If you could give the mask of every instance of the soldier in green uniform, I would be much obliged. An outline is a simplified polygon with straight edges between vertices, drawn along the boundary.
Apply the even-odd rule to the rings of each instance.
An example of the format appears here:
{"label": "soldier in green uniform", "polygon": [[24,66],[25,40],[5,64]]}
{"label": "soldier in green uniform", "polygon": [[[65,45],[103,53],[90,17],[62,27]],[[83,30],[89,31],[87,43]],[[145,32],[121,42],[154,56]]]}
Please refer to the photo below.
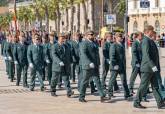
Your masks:
{"label": "soldier in green uniform", "polygon": [[24,32],[21,32],[20,36],[19,37],[19,43],[17,43],[14,47],[14,53],[13,51],[14,58],[14,62],[16,66],[17,76],[17,80],[16,85],[19,86],[21,79],[21,73],[23,73],[23,87],[28,87],[27,78],[28,63],[27,56],[27,51],[28,47],[25,43],[25,39],[26,40]]}
{"label": "soldier in green uniform", "polygon": [[9,63],[8,65],[9,69],[9,77],[11,82],[13,82],[14,78],[14,71],[15,73],[14,69],[15,71],[14,64],[13,52],[14,46],[14,38],[11,34],[9,37],[9,41],[6,46],[6,50],[7,56]]}
{"label": "soldier in green uniform", "polygon": [[7,52],[6,48],[8,44],[10,33],[8,33],[7,31],[6,36],[5,38],[7,38],[3,40],[1,47],[1,54],[3,57],[5,61],[6,69],[6,74],[9,75],[9,62],[7,56]]}
{"label": "soldier in green uniform", "polygon": [[74,83],[76,78],[75,74],[75,70],[77,73],[79,78],[79,72],[80,74],[79,69],[79,58],[80,60],[79,55],[79,43],[81,42],[81,38],[79,33],[75,33],[72,40],[70,42],[72,49],[72,57],[73,63],[71,65],[71,78]]}
{"label": "soldier in green uniform", "polygon": [[[162,71],[159,71],[156,76],[157,76],[158,80],[159,88],[161,91],[164,91],[165,89],[162,83],[162,79],[161,74],[160,72]],[[156,44],[156,40],[157,34],[154,30],[153,32],[152,39],[154,42]],[[157,55],[159,55],[159,53],[158,48],[156,49]],[[160,63],[159,66],[160,68]],[[157,46],[158,45],[156,45],[156,46]]]}
{"label": "soldier in green uniform", "polygon": [[33,37],[33,44],[31,44],[28,48],[27,56],[30,70],[30,90],[33,91],[34,91],[35,83],[36,74],[40,83],[40,87],[41,91],[44,91],[45,90],[43,80],[42,81],[43,71],[42,71],[44,64],[44,58],[43,47],[41,45],[41,37],[37,34],[36,33]]}
{"label": "soldier in green uniform", "polygon": [[159,72],[160,72],[159,60],[159,56],[158,54],[156,45],[153,40],[151,40],[153,33],[154,28],[152,26],[148,25],[145,29],[144,32],[144,36],[142,42],[142,56],[141,69],[140,67],[141,73],[141,80],[139,88],[137,92],[136,98],[134,102],[134,107],[137,108],[147,108],[143,106],[142,107],[141,103],[143,95],[146,94],[147,90],[148,87],[151,82],[151,84],[153,90],[153,94],[156,100],[158,108],[160,109],[165,107],[164,99],[163,99],[159,90],[159,88],[157,76],[154,76]]}
{"label": "soldier in green uniform", "polygon": [[117,33],[115,34],[116,42],[111,45],[110,50],[110,64],[111,78],[110,76],[108,91],[109,98],[110,100],[113,95],[113,87],[115,83],[116,78],[118,74],[120,75],[124,90],[124,94],[125,100],[130,100],[130,94],[127,83],[126,72],[126,64],[125,49],[123,45],[122,46],[123,37],[122,39],[122,35],[121,33]]}
{"label": "soldier in green uniform", "polygon": [[134,83],[137,76],[139,74],[140,77],[141,75],[140,68],[141,64],[142,54],[141,47],[141,43],[143,35],[140,31],[139,33],[135,33],[135,35],[134,35],[136,39],[134,39],[134,41],[132,45],[132,59],[131,63],[132,67],[132,73],[130,79],[130,85],[129,87],[131,94],[135,94],[133,90],[134,86]]}
{"label": "soldier in green uniform", "polygon": [[50,85],[51,82],[52,72],[51,68],[52,70],[51,63],[52,62],[50,52],[51,54],[50,50],[51,46],[49,41],[49,37],[48,34],[46,34],[42,36],[42,44],[44,52],[44,58],[45,56],[44,63],[43,76],[44,76],[43,79],[44,81],[45,77],[46,76],[49,83]]}
{"label": "soldier in green uniform", "polygon": [[65,53],[67,56],[67,61],[66,59],[67,64],[68,64],[66,68],[67,74],[70,78],[71,76],[71,64],[73,63],[72,54],[72,49],[71,44],[70,35],[68,34],[65,35],[66,41],[65,40],[64,44],[66,50]]}
{"label": "soldier in green uniform", "polygon": [[72,94],[73,96],[73,91],[71,90],[69,78],[68,71],[67,71],[70,66],[70,61],[69,63],[70,57],[67,52],[68,50],[65,43],[66,40],[65,35],[64,33],[63,33],[59,35],[58,43],[56,43],[56,44],[52,46],[52,59],[53,61],[52,66],[52,70],[51,87],[51,95],[53,96],[57,96],[56,93],[56,88],[58,81],[59,78],[62,77],[62,79],[64,82],[65,87],[67,91],[67,96],[70,97],[71,97]]}
{"label": "soldier in green uniform", "polygon": [[[110,54],[109,56],[110,52],[110,47],[113,43],[113,34],[109,32],[108,31],[105,35],[105,39],[106,39],[105,43],[103,45],[103,50],[102,48],[103,54],[103,69],[102,80],[102,84],[104,88],[105,90],[106,88],[106,80],[107,74],[109,70],[110,62]],[[120,90],[119,89],[119,88],[117,84],[117,81],[115,81],[114,87],[114,91]]]}
{"label": "soldier in green uniform", "polygon": [[82,102],[86,102],[85,98],[86,90],[88,84],[91,78],[95,80],[94,81],[96,85],[100,96],[101,96],[100,101],[103,102],[105,101],[105,93],[103,91],[100,80],[99,73],[100,58],[99,57],[99,50],[95,42],[94,41],[94,33],[93,31],[89,31],[87,34],[87,38],[85,39],[84,40],[81,44],[80,51],[80,57],[82,68],[83,75],[80,86],[80,92],[79,101]]}

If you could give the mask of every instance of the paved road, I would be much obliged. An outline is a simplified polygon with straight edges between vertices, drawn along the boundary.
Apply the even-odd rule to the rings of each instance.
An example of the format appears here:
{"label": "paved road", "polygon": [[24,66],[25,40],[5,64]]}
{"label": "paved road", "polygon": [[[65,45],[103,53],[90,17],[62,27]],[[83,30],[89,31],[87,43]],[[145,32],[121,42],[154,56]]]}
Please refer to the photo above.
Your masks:
{"label": "paved road", "polygon": [[[89,101],[86,103],[79,103],[78,100],[78,93],[76,89],[77,84],[72,84],[73,89],[74,87],[75,95],[71,98],[67,98],[65,94],[66,94],[66,91],[62,89],[63,90],[58,90],[57,93],[59,96],[55,98],[51,97],[49,92],[49,88],[47,85],[47,89],[46,92],[41,92],[39,91],[39,87],[36,87],[36,91],[35,92],[31,92],[27,89],[25,89],[21,87],[16,87],[14,81],[13,83],[9,82],[5,73],[5,67],[4,63],[2,59],[0,59],[0,114],[130,114],[134,113],[139,114],[153,114],[151,113],[160,114],[164,114],[165,110],[158,110],[156,106],[155,100],[152,97],[152,95],[149,95],[150,101],[149,103],[143,103],[144,105],[148,107],[148,109],[144,110],[136,109],[131,105],[134,103],[124,101],[122,89],[120,93],[114,93],[117,97],[110,102],[104,103],[100,103],[99,99],[98,94],[94,95],[90,95],[90,89],[87,90],[87,94],[86,99]],[[130,61],[131,58],[128,52],[127,55],[127,70],[128,80],[130,75],[131,70]],[[165,76],[165,58],[161,57],[162,75],[163,76]],[[138,77],[136,84],[136,89],[138,86],[140,81]],[[120,79],[120,78],[118,78],[118,82],[121,86]]]}

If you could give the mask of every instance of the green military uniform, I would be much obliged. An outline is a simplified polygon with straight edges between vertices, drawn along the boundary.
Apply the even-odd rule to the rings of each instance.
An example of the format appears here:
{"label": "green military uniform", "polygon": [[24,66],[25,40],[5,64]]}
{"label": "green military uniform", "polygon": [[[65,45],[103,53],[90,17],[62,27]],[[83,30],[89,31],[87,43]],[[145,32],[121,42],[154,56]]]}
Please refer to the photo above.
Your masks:
{"label": "green military uniform", "polygon": [[[80,54],[80,49],[82,42],[83,41],[79,42],[79,47],[78,45],[79,49],[78,51],[79,53],[79,65],[78,63],[79,69],[78,67],[76,71],[78,72],[78,90],[80,93],[80,86],[82,85],[80,85],[83,78],[83,74],[82,65],[83,60],[81,59],[80,58],[81,52]],[[91,94],[93,94],[95,91],[96,93],[96,91],[93,79],[90,79],[89,83],[90,85],[91,90]],[[97,46],[97,45],[96,44],[96,46]]]}
{"label": "green military uniform", "polygon": [[[161,72],[161,68],[160,71],[156,73],[156,75],[158,79],[159,89],[160,89],[160,91],[164,91],[165,88],[164,87],[162,83],[161,73],[160,73]],[[159,50],[158,50],[156,42],[152,41],[152,45],[154,45],[155,46],[155,51],[157,56],[158,55],[159,56]],[[160,68],[160,64],[159,64],[159,66],[158,66]],[[159,63],[161,63],[159,62]]]}
{"label": "green military uniform", "polygon": [[51,83],[52,71],[52,64],[51,51],[51,44],[49,43],[44,44],[42,45],[44,50],[44,58],[45,56],[44,63],[44,70],[43,68],[44,72],[44,74],[43,77],[44,75],[43,79],[44,81],[45,76],[46,76],[49,82],[49,85]]}
{"label": "green military uniform", "polygon": [[9,62],[8,66],[9,64],[9,77],[12,83],[14,79],[14,74],[15,70],[14,61],[13,54],[14,44],[10,42],[9,41],[6,45],[7,59],[8,57]]}
{"label": "green military uniform", "polygon": [[[130,93],[128,88],[126,74],[126,64],[125,49],[123,45],[118,43],[115,43],[111,45],[110,50],[110,66],[111,76],[109,82],[108,93],[109,97],[113,96],[113,86],[115,83],[116,78],[119,73],[121,78],[121,79],[124,89],[124,97],[126,98],[130,97]],[[118,66],[118,68],[114,68],[117,66]]]}
{"label": "green military uniform", "polygon": [[9,62],[7,56],[7,52],[6,48],[8,44],[7,40],[3,40],[1,46],[1,54],[4,58],[6,66],[6,72],[8,76],[9,74]]}
{"label": "green military uniform", "polygon": [[[68,97],[71,96],[72,92],[70,85],[69,77],[68,73],[67,69],[68,71],[68,67],[70,67],[70,56],[68,56],[67,48],[65,44],[61,45],[58,43],[56,43],[56,44],[52,46],[52,61],[53,59],[52,67],[52,71],[51,86],[51,92],[52,96],[54,96],[56,92],[56,87],[58,83],[58,78],[59,80],[61,76],[63,81],[64,81],[65,87],[67,91],[67,95]],[[62,63],[63,63],[63,65],[59,65]]]}
{"label": "green military uniform", "polygon": [[72,56],[72,50],[71,45],[68,40],[67,40],[64,45],[65,47],[65,55],[67,55],[66,64],[67,64],[66,68],[67,74],[70,78],[71,70],[71,64],[73,63]]}
{"label": "green military uniform", "polygon": [[14,47],[14,53],[13,51],[14,58],[14,62],[16,66],[17,74],[17,80],[16,85],[19,86],[21,78],[21,74],[23,71],[23,87],[28,87],[27,78],[28,63],[27,56],[27,52],[28,46],[23,43],[17,43]]}
{"label": "green military uniform", "polygon": [[33,91],[35,86],[35,82],[36,74],[37,74],[39,82],[40,82],[41,91],[43,91],[44,87],[44,84],[42,79],[43,73],[42,69],[43,69],[44,62],[44,58],[43,47],[41,45],[37,44],[31,44],[28,48],[27,56],[30,69],[30,77],[31,75],[30,84],[30,90],[32,90]]}
{"label": "green military uniform", "polygon": [[86,89],[90,79],[93,78],[98,90],[99,94],[101,97],[105,97],[105,93],[103,91],[100,80],[99,73],[100,58],[99,57],[99,51],[98,47],[95,42],[89,40],[86,40],[82,41],[80,49],[80,57],[82,68],[83,75],[80,86],[80,92],[79,101],[84,101],[85,97]]}
{"label": "green military uniform", "polygon": [[[66,61],[67,65],[66,68],[66,73],[69,77],[70,79],[71,73],[71,65],[73,60],[72,59],[72,50],[70,42],[70,40],[67,40],[64,45],[65,47],[65,51],[66,49],[65,54],[66,54],[68,59]],[[58,87],[61,88],[62,82],[62,77],[60,76],[58,80]]]}
{"label": "green military uniform", "polygon": [[73,63],[71,65],[71,78],[74,83],[75,81],[75,69],[77,73],[79,76],[79,58],[80,60],[79,55],[79,41],[71,40],[71,44],[70,42],[72,49],[72,57]]}
{"label": "green military uniform", "polygon": [[[158,74],[156,73],[159,73],[160,69],[159,60],[159,56],[157,50],[157,48],[155,44],[149,37],[145,36],[144,37],[142,41],[142,56],[141,69],[140,67],[141,73],[141,82],[136,96],[136,100],[134,102],[134,107],[139,107],[143,96],[147,91],[147,89],[150,83],[151,83],[151,85],[153,89],[153,93],[157,103],[158,108],[161,108],[161,103],[162,105],[163,100],[161,96],[161,94],[158,89],[159,89],[157,76],[154,76]],[[155,67],[156,65],[157,69],[155,71]]]}
{"label": "green military uniform", "polygon": [[141,76],[140,68],[141,62],[142,57],[141,44],[139,40],[135,40],[132,45],[132,59],[131,63],[132,67],[132,73],[130,79],[130,87],[129,87],[131,92],[133,92],[134,83],[136,78],[138,74]]}
{"label": "green military uniform", "polygon": [[[110,62],[109,64],[110,60],[110,54],[109,56],[110,52],[110,47],[113,43],[114,42],[106,41],[103,46],[103,51],[102,49],[103,53],[103,69],[102,80],[102,84],[105,89],[106,87],[106,80],[107,74],[109,70],[109,68]],[[114,88],[115,92],[117,90],[119,90],[119,88],[117,84],[117,81],[115,81]]]}

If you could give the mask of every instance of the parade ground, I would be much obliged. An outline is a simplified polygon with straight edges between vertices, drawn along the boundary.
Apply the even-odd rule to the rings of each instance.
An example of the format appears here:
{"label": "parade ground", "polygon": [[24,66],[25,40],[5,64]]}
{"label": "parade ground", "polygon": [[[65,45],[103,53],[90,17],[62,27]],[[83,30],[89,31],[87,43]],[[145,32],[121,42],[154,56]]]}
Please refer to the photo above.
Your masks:
{"label": "parade ground", "polygon": [[[145,109],[139,109],[133,108],[133,102],[128,102],[124,100],[123,93],[121,86],[120,78],[119,75],[117,79],[121,89],[120,93],[115,93],[116,98],[114,98],[110,101],[104,102],[106,103],[100,103],[100,98],[97,93],[93,95],[90,95],[90,89],[87,90],[87,94],[86,99],[89,102],[85,103],[81,103],[78,101],[78,97],[79,93],[77,90],[77,83],[71,85],[75,93],[71,98],[67,98],[66,96],[66,92],[63,88],[59,90],[58,88],[57,93],[58,97],[52,97],[50,94],[50,87],[49,87],[47,82],[45,82],[47,88],[45,92],[40,92],[39,86],[35,88],[34,92],[29,91],[29,89],[24,89],[21,83],[21,86],[17,87],[15,81],[11,83],[8,79],[5,70],[5,65],[3,60],[1,56],[0,63],[0,114],[165,114],[165,110],[158,110],[156,104],[155,99],[154,99],[152,94],[148,95],[149,103],[143,102],[141,103],[149,108]],[[163,82],[164,82],[165,70],[165,57],[163,51],[165,51],[165,49],[161,49],[160,56],[161,69],[161,73],[163,78]],[[127,49],[127,76],[128,82],[131,72],[131,67],[130,65],[131,57]],[[140,81],[139,77],[138,77],[135,84],[135,88],[138,88]],[[108,73],[107,83],[108,83],[109,75]],[[100,73],[102,72],[100,68]]]}

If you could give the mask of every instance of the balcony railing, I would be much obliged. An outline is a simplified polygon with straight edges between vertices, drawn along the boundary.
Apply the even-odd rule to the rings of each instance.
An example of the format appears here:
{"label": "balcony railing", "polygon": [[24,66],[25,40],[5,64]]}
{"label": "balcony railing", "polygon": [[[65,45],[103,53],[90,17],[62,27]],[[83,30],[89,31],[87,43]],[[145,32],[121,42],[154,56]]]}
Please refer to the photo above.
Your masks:
{"label": "balcony railing", "polygon": [[152,13],[150,14],[159,13],[165,13],[165,7],[160,7],[162,8],[144,8],[136,9],[132,9],[128,10],[128,15],[133,15],[144,14],[148,14]]}
{"label": "balcony railing", "polygon": [[160,8],[151,8],[150,11],[150,13],[159,13],[160,12]]}
{"label": "balcony railing", "polygon": [[148,8],[142,8],[140,9],[139,10],[139,14],[146,14],[150,13],[150,9]]}
{"label": "balcony railing", "polygon": [[139,13],[139,10],[137,9],[133,9],[128,11],[129,15],[135,15]]}
{"label": "balcony railing", "polygon": [[[29,1],[31,0],[27,1],[23,1],[16,3],[17,7],[26,6],[27,6],[33,3],[33,1]],[[9,9],[12,8],[14,8],[14,3],[9,3]]]}

